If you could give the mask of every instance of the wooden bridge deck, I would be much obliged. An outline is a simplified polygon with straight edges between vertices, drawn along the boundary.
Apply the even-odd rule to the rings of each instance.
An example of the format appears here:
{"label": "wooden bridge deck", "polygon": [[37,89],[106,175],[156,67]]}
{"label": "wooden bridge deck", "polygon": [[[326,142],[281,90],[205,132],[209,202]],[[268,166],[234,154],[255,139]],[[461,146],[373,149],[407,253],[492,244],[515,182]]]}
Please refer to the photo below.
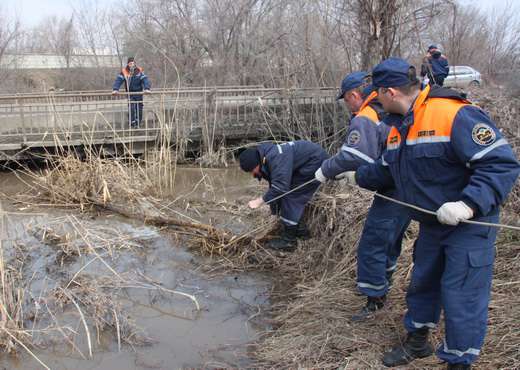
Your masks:
{"label": "wooden bridge deck", "polygon": [[116,147],[122,147],[133,153],[139,153],[154,145],[161,138],[167,138],[173,142],[183,141],[193,143],[211,140],[232,139],[237,140],[258,139],[281,136],[289,136],[293,130],[331,130],[341,122],[342,108],[335,102],[335,89],[293,89],[233,88],[169,90],[160,90],[144,97],[143,121],[138,129],[129,129],[129,108],[128,97],[126,93],[115,96],[105,92],[89,92],[13,95],[0,95],[0,160],[19,159],[34,153],[40,153],[64,147],[101,146],[113,153]]}

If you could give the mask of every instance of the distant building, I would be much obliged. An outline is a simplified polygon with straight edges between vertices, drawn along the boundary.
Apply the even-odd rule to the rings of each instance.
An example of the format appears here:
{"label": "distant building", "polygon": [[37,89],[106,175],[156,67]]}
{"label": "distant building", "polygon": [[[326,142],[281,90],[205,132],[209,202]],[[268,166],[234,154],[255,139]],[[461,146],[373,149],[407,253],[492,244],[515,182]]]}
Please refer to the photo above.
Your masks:
{"label": "distant building", "polygon": [[75,52],[82,51],[82,54],[76,53],[70,55],[67,64],[67,58],[62,55],[38,54],[5,54],[0,61],[0,68],[9,69],[26,69],[30,70],[51,69],[53,70],[71,68],[121,68],[121,61],[118,55],[109,55],[102,53],[95,55],[91,53],[86,53],[85,50],[75,50]]}

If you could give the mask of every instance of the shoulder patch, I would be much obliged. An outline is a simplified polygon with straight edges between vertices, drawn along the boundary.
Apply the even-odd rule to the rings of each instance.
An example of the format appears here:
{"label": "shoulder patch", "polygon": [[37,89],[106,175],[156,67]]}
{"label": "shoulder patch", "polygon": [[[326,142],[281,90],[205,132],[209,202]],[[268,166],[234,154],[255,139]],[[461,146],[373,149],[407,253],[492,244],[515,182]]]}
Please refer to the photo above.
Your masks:
{"label": "shoulder patch", "polygon": [[495,142],[496,138],[496,133],[488,124],[484,123],[478,123],[473,127],[472,134],[472,138],[475,143],[479,145],[486,146],[490,145]]}
{"label": "shoulder patch", "polygon": [[361,138],[361,133],[357,130],[352,130],[349,134],[348,138],[347,139],[347,145],[350,146],[354,146],[358,144],[360,142]]}

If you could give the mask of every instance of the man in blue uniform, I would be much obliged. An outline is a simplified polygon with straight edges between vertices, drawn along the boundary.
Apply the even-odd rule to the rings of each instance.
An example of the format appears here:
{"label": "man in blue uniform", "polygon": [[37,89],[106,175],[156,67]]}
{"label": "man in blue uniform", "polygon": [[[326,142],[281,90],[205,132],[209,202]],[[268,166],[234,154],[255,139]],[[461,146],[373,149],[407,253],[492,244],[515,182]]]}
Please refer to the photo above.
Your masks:
{"label": "man in blue uniform", "polygon": [[427,54],[424,58],[423,63],[421,67],[421,77],[428,76],[429,82],[430,85],[434,85],[443,86],[444,80],[449,74],[449,67],[447,58],[443,55],[436,45],[430,45]]}
{"label": "man in blue uniform", "polygon": [[[150,83],[147,76],[144,73],[142,68],[137,66],[133,57],[128,57],[127,66],[119,73],[115,80],[112,89],[112,94],[117,95],[120,87],[124,82],[126,91],[131,93],[140,92],[150,93]],[[142,119],[143,111],[143,94],[131,94],[129,97],[129,106],[130,126],[133,128],[138,128]]]}
{"label": "man in blue uniform", "polygon": [[420,91],[415,69],[402,59],[390,58],[373,69],[373,83],[378,89],[378,94],[385,111],[402,115],[402,121],[391,129],[387,142],[387,149],[376,163],[360,167],[356,172],[349,172],[344,176],[348,181],[373,190],[395,185],[401,200],[435,212],[436,216],[413,210],[410,215],[420,223],[419,235],[414,247],[414,265],[407,295],[407,312],[403,321],[408,334],[405,342],[384,355],[383,362],[386,366],[404,365],[416,358],[429,356],[433,351],[428,339],[428,330],[436,326],[443,308],[445,321],[445,339],[437,350],[437,356],[448,363],[448,369],[469,369],[480,353],[485,337],[494,259],[495,228],[460,222],[470,220],[498,223],[499,209],[518,177],[520,166],[509,144],[485,112],[468,102],[455,91],[433,86]]}
{"label": "man in blue uniform", "polygon": [[[373,202],[368,214],[357,251],[357,286],[361,293],[367,296],[367,302],[360,312],[352,317],[352,321],[361,321],[367,319],[375,311],[384,306],[392,275],[395,270],[397,261],[401,251],[402,238],[410,220],[407,210],[403,207],[380,198],[376,197]],[[379,158],[386,145],[386,141],[390,127],[381,121],[385,115],[381,105],[377,100],[377,93],[370,90],[369,79],[369,74],[365,72],[355,72],[346,76],[343,81],[338,99],[343,99],[348,108],[353,114],[348,130],[345,141],[338,154],[325,161],[315,175],[318,181],[323,182],[328,179],[335,179],[343,172],[355,170],[363,164],[372,163]],[[393,197],[395,192],[394,188],[388,188],[383,191],[385,195]]]}
{"label": "man in blue uniform", "polygon": [[284,196],[282,195],[293,189],[314,179],[314,173],[329,156],[319,145],[308,141],[300,140],[282,144],[266,143],[245,150],[239,155],[240,166],[243,171],[251,173],[257,180],[266,179],[269,183],[269,189],[263,196],[249,202],[249,207],[255,209],[269,202],[273,214],[279,214],[283,226],[283,230],[280,236],[269,241],[268,246],[277,250],[290,251],[294,249],[297,237],[308,238],[308,231],[301,220],[306,205],[320,185],[319,181],[313,181],[299,189]]}

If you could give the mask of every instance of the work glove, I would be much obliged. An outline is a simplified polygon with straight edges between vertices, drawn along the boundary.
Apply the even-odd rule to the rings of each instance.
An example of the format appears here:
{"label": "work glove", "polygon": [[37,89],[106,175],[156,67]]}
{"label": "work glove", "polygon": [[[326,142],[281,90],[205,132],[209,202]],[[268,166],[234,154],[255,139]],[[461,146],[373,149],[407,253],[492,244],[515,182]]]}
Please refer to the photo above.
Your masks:
{"label": "work glove", "polygon": [[469,219],[474,216],[474,212],[471,207],[470,207],[462,201],[458,201],[456,202],[446,202],[438,209],[436,213],[438,221],[443,224],[451,225],[456,226],[460,221]]}
{"label": "work glove", "polygon": [[144,89],[144,93],[147,94],[151,94],[151,90],[150,89],[146,89],[145,91]]}
{"label": "work glove", "polygon": [[261,197],[254,199],[249,202],[248,205],[251,209],[255,209],[260,207],[261,206],[265,203],[262,197]]}
{"label": "work glove", "polygon": [[340,179],[345,179],[348,184],[353,185],[357,185],[357,183],[355,177],[355,171],[347,171],[337,175],[335,178],[339,180]]}
{"label": "work glove", "polygon": [[314,175],[316,180],[322,183],[326,182],[327,179],[324,175],[321,168],[319,168],[315,173]]}
{"label": "work glove", "polygon": [[117,90],[113,90],[112,93],[112,95],[118,95],[119,93],[119,91]]}

